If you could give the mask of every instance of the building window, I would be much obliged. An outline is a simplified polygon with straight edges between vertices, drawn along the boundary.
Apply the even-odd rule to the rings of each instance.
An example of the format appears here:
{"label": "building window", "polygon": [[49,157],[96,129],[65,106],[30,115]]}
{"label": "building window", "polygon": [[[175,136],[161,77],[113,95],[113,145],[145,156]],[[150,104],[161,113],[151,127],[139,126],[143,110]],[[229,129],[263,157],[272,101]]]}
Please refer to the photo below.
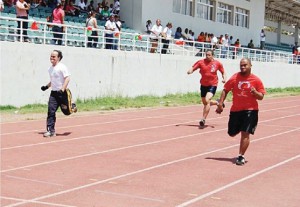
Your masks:
{"label": "building window", "polygon": [[232,24],[232,6],[222,3],[220,3],[218,4],[217,17],[217,22],[228,24]]}
{"label": "building window", "polygon": [[173,12],[192,16],[193,0],[173,0]]}
{"label": "building window", "polygon": [[235,13],[235,26],[237,26],[249,28],[249,11],[244,9],[240,8],[237,7]]}
{"label": "building window", "polygon": [[213,13],[214,9],[213,2],[212,0],[197,0],[196,3],[196,15],[194,16],[204,19],[209,20],[213,20]]}

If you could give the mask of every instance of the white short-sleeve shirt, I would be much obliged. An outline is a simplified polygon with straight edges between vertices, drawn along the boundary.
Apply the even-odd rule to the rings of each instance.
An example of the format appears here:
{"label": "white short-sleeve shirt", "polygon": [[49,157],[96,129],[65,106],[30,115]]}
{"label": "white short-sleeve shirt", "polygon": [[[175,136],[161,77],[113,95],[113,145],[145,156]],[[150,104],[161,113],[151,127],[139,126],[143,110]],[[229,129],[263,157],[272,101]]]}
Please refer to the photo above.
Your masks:
{"label": "white short-sleeve shirt", "polygon": [[50,76],[51,86],[51,87],[53,91],[57,91],[61,90],[62,87],[64,83],[65,78],[71,75],[69,72],[67,67],[62,63],[59,63],[55,66],[51,66],[48,70]]}

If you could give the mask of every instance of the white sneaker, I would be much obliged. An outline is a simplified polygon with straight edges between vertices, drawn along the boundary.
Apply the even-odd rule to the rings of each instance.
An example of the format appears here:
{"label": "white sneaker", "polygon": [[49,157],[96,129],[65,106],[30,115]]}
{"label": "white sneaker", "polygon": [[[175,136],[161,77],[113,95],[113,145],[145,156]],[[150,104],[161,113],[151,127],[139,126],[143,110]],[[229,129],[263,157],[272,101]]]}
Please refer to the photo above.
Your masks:
{"label": "white sneaker", "polygon": [[42,135],[45,137],[55,137],[56,135],[56,133],[54,132],[50,132],[48,131]]}

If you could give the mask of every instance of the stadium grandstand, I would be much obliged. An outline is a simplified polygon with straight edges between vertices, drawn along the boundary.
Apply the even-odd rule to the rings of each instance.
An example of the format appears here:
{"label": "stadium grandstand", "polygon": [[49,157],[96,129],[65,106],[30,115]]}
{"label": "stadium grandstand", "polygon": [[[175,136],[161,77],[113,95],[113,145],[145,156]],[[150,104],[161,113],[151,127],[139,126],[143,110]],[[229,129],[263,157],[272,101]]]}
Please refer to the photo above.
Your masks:
{"label": "stadium grandstand", "polygon": [[[148,50],[147,38],[145,34],[146,26],[146,21],[151,20],[154,24],[156,19],[161,19],[163,28],[170,21],[173,25],[173,36],[177,27],[186,28],[193,31],[195,39],[202,32],[213,34],[218,37],[227,33],[232,36],[233,40],[239,39],[242,47],[246,47],[250,40],[253,40],[255,49],[260,47],[260,31],[264,28],[266,35],[266,42],[265,49],[269,51],[288,53],[292,53],[292,47],[295,42],[299,42],[300,8],[300,4],[299,0],[268,0],[264,1],[256,0],[244,0],[240,1],[226,0],[219,1],[213,0],[166,0],[162,1],[154,0],[145,0],[137,1],[131,0],[121,1],[122,7],[120,14],[123,24],[122,32],[125,33],[120,36],[120,49],[132,50],[132,47],[144,50]],[[45,25],[46,18],[50,16],[52,9],[49,7],[36,6],[29,10],[29,21],[31,25],[34,22],[41,26],[33,31],[32,26],[28,33],[34,43],[45,43],[50,44],[53,35],[48,27],[43,28]],[[70,16],[66,15],[64,24],[68,25],[70,34],[65,35],[65,44],[71,46],[84,46],[84,33],[85,21],[87,17],[86,12],[78,16]],[[1,13],[1,28],[0,32],[2,41],[14,41],[17,37],[15,36],[17,24],[14,18],[16,18],[16,10],[14,5],[5,7]],[[100,35],[104,33],[104,27],[105,21],[98,20]],[[102,48],[104,44],[105,40],[101,37],[97,48]],[[132,43],[134,39],[141,39],[139,35],[143,35],[143,41],[138,41]],[[103,1],[97,0],[94,5]],[[113,0],[109,0],[108,4],[113,3]]]}
{"label": "stadium grandstand", "polygon": [[[87,98],[109,95],[116,95],[133,96],[149,94],[158,95],[164,95],[168,93],[187,92],[193,91],[195,87],[188,84],[185,79],[178,85],[172,85],[179,80],[161,80],[157,82],[147,82],[158,78],[161,69],[167,70],[168,65],[185,70],[198,56],[203,57],[206,49],[214,49],[216,58],[222,58],[225,66],[234,69],[230,66],[241,58],[246,57],[260,64],[259,67],[264,68],[270,65],[280,74],[279,68],[286,67],[291,68],[287,82],[281,82],[281,77],[276,81],[275,77],[271,80],[267,79],[267,87],[284,87],[297,85],[298,70],[293,72],[295,68],[299,68],[300,57],[292,53],[292,48],[295,42],[299,42],[299,27],[300,17],[299,10],[300,2],[293,0],[239,0],[136,0],[121,1],[120,15],[122,22],[122,32],[115,32],[112,38],[116,41],[114,50],[105,49],[108,38],[106,37],[105,22],[97,18],[98,30],[98,41],[95,48],[88,48],[89,29],[86,25],[87,14],[84,12],[77,16],[66,16],[64,24],[65,28],[61,46],[54,44],[54,39],[52,28],[56,23],[46,22],[52,11],[49,7],[34,6],[29,11],[29,20],[17,19],[15,5],[5,6],[0,16],[1,71],[9,67],[10,71],[23,71],[17,78],[14,74],[6,74],[2,81],[4,88],[11,84],[9,80],[15,79],[29,87],[29,91],[34,91],[37,83],[28,82],[29,80],[23,78],[28,71],[23,70],[24,65],[31,70],[31,74],[42,76],[40,71],[36,71],[37,66],[47,68],[48,51],[59,47],[72,59],[64,58],[68,65],[73,65],[74,69],[83,68],[89,72],[88,78],[77,71],[73,71],[74,77],[72,84],[77,90],[74,97]],[[158,45],[155,51],[156,55],[150,53],[152,47],[150,35],[146,31],[146,22],[150,19],[154,25],[158,18],[164,28],[169,21],[173,25],[172,34],[166,54],[162,54],[163,38],[159,36]],[[196,39],[180,38],[174,38],[175,31],[179,27],[193,31],[196,38],[201,32],[212,34],[216,37],[227,34],[235,41],[239,39],[239,46],[232,44],[223,48],[220,43],[212,43],[208,41],[200,42]],[[40,94],[36,93],[33,98],[18,92],[23,89],[14,88],[10,90],[4,90],[2,104],[22,105],[32,103],[42,103],[46,101],[46,97],[40,98]],[[104,71],[100,74],[91,68],[111,68],[112,72],[118,71],[120,67],[130,67],[130,74],[138,68],[145,70],[151,70],[154,74],[148,74],[152,78],[145,80],[143,76],[138,78],[137,71],[133,74],[137,78],[130,83],[126,80],[131,76],[123,79],[119,72],[116,77],[109,73],[110,70]],[[22,42],[22,32],[18,35],[17,21],[29,22],[28,32],[29,42]],[[260,34],[262,29],[266,32],[265,48],[260,49]],[[248,48],[249,40],[253,40],[254,48]],[[177,70],[175,76],[181,79],[181,71]],[[106,81],[99,77],[107,77]],[[108,0],[109,5],[114,0]],[[90,81],[91,76],[96,80]],[[94,4],[103,2],[99,0]],[[132,85],[136,84],[133,91]],[[86,81],[91,83],[87,86]],[[148,83],[147,88],[143,86]],[[93,57],[93,61],[89,60]]]}

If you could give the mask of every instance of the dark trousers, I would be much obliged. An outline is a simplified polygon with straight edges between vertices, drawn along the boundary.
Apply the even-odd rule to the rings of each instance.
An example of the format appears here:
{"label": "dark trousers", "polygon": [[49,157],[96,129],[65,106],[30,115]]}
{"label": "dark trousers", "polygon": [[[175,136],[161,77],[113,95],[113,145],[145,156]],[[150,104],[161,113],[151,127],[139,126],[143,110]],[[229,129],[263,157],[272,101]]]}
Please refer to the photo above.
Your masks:
{"label": "dark trousers", "polygon": [[[28,28],[28,22],[22,21],[17,21],[18,27],[18,28],[17,32],[19,41],[20,39],[21,29],[22,31],[22,33],[24,40],[28,40],[27,32]],[[26,16],[20,16],[16,18],[22,19],[24,19],[28,20],[28,17]]]}
{"label": "dark trousers", "polygon": [[90,35],[88,38],[87,48],[88,47],[92,47],[96,48],[97,46],[98,40],[98,36],[97,31],[92,31],[91,37]]}
{"label": "dark trousers", "polygon": [[113,34],[105,34],[105,40],[106,42],[105,49],[113,49]]}
{"label": "dark trousers", "polygon": [[64,94],[58,91],[51,91],[50,97],[49,98],[48,107],[47,124],[47,131],[51,132],[55,132],[56,114],[56,112],[60,106],[64,103]]}
{"label": "dark trousers", "polygon": [[169,46],[169,40],[162,39],[163,47],[162,51],[161,52],[162,54],[166,54],[167,52],[167,50]]}
{"label": "dark trousers", "polygon": [[58,45],[62,45],[63,31],[63,27],[55,26],[53,26],[52,30],[53,32],[53,36],[54,38],[53,41],[55,45],[57,41]]}

